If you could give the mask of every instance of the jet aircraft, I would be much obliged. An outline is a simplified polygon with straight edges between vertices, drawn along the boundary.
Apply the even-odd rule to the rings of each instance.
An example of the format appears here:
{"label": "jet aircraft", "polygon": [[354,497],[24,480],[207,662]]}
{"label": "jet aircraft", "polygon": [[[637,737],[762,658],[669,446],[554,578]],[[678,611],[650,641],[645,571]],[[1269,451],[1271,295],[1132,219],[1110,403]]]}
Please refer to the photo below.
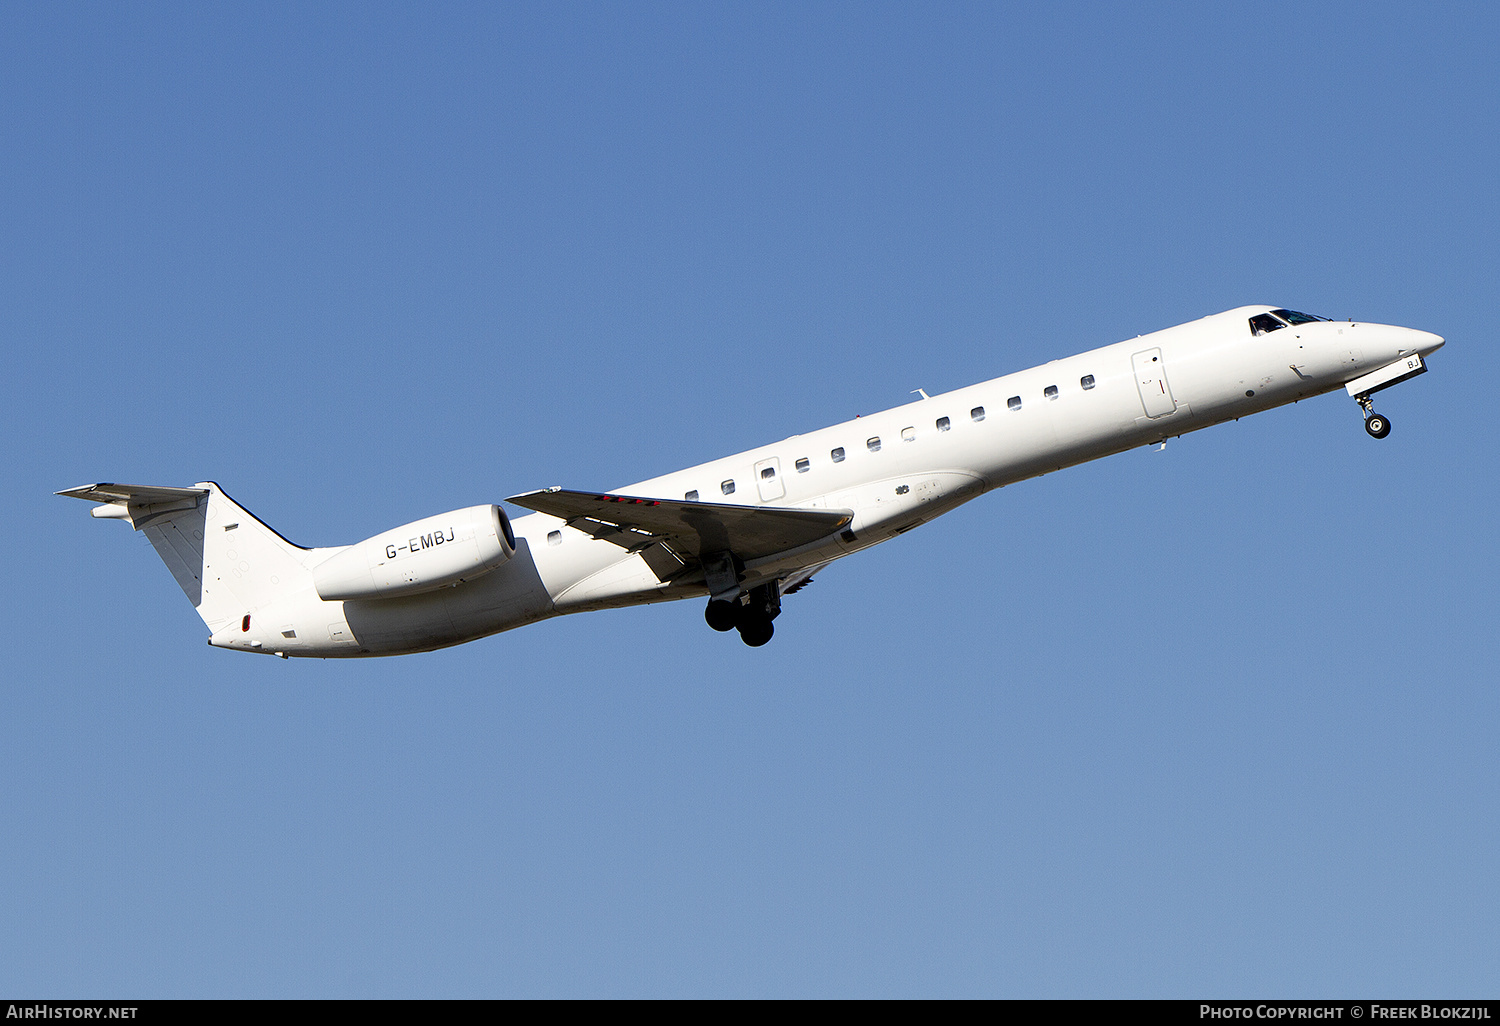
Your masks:
{"label": "jet aircraft", "polygon": [[696,597],[707,598],[706,623],[757,647],[769,641],[783,602],[831,562],[897,536],[998,487],[1342,388],[1360,405],[1371,437],[1386,438],[1391,422],[1373,409],[1372,395],[1426,371],[1426,359],[1445,343],[1439,335],[1403,327],[1328,319],[1277,307],[1250,305],[893,408],[611,491],[547,488],[504,500],[533,512],[512,520],[498,504],[483,504],[426,518],[344,547],[302,548],[284,539],[210,481],[183,488],[96,483],[56,493],[94,501],[93,517],[124,520],[146,535],[208,627],[210,646],[289,657],[366,657],[420,652],[455,645],[558,615]]}

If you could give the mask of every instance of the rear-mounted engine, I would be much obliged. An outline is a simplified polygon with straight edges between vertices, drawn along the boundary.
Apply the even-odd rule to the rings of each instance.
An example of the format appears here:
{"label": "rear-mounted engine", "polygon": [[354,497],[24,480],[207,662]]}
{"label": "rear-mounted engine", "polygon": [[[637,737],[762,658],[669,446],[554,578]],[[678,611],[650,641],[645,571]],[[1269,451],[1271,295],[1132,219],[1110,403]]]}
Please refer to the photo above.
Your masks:
{"label": "rear-mounted engine", "polygon": [[515,550],[514,536],[504,511],[495,505],[480,505],[424,519],[383,533],[346,548],[314,568],[314,582],[319,596],[326,600],[391,598],[430,591],[480,577],[511,558]]}

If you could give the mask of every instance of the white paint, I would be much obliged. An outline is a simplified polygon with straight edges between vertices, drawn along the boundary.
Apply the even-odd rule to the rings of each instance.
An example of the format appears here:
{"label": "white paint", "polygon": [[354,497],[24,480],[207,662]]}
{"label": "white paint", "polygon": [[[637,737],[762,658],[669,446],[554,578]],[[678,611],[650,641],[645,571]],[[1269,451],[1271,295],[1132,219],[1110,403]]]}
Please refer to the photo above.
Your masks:
{"label": "white paint", "polygon": [[[1418,374],[1444,339],[1415,329],[1363,323],[1293,323],[1253,336],[1248,320],[1273,308],[1244,307],[1050,363],[848,422],[600,494],[681,502],[691,491],[725,504],[719,482],[738,483],[728,503],[743,509],[845,511],[832,534],[809,541],[806,528],[794,543],[737,562],[741,593],[771,583],[783,590],[829,562],[904,532],[988,490],[1347,386],[1356,396]],[[411,540],[448,523],[434,517],[345,548],[304,549],[287,542],[208,481],[189,489],[99,484],[59,493],[106,504],[94,515],[125,520],[145,532],[210,629],[210,645],[241,650],[323,657],[389,655],[443,648],[564,613],[708,595],[701,563],[642,534],[536,512],[513,521],[514,544],[474,506],[451,546],[411,549]],[[775,543],[788,514],[748,517]],[[631,502],[610,500],[611,522],[629,524]],[[379,555],[396,544],[404,565],[382,569]],[[548,532],[561,532],[563,543],[548,545]],[[807,472],[782,473],[806,459]],[[544,501],[531,492],[512,501]],[[372,597],[326,599],[323,594]]]}

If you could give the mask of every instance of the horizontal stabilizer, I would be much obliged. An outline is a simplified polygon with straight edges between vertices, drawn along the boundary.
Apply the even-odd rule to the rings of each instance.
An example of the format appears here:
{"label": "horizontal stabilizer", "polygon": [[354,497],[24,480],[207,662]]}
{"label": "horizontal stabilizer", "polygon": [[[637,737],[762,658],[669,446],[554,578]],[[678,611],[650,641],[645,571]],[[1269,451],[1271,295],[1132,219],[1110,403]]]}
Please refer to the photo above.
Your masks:
{"label": "horizontal stabilizer", "polygon": [[512,497],[505,501],[566,520],[569,526],[633,551],[645,549],[659,541],[685,562],[696,562],[705,554],[729,552],[746,561],[770,556],[821,540],[847,526],[853,519],[853,511],[774,507],[754,507],[560,490],[536,491]]}
{"label": "horizontal stabilizer", "polygon": [[103,503],[123,503],[129,505],[150,505],[185,500],[193,500],[208,494],[208,490],[204,488],[187,488],[160,486],[144,486],[110,483],[97,483],[63,490],[54,494]]}

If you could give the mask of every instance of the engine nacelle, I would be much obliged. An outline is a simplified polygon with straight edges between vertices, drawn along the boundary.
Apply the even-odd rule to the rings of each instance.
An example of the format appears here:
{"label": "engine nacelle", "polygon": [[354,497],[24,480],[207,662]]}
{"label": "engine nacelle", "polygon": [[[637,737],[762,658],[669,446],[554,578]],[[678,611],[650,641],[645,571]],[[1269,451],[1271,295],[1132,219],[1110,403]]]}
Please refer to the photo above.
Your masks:
{"label": "engine nacelle", "polygon": [[314,568],[314,582],[319,596],[326,600],[390,598],[426,592],[479,577],[508,560],[515,552],[515,540],[506,514],[497,505],[480,505],[428,518],[383,533],[345,549]]}

